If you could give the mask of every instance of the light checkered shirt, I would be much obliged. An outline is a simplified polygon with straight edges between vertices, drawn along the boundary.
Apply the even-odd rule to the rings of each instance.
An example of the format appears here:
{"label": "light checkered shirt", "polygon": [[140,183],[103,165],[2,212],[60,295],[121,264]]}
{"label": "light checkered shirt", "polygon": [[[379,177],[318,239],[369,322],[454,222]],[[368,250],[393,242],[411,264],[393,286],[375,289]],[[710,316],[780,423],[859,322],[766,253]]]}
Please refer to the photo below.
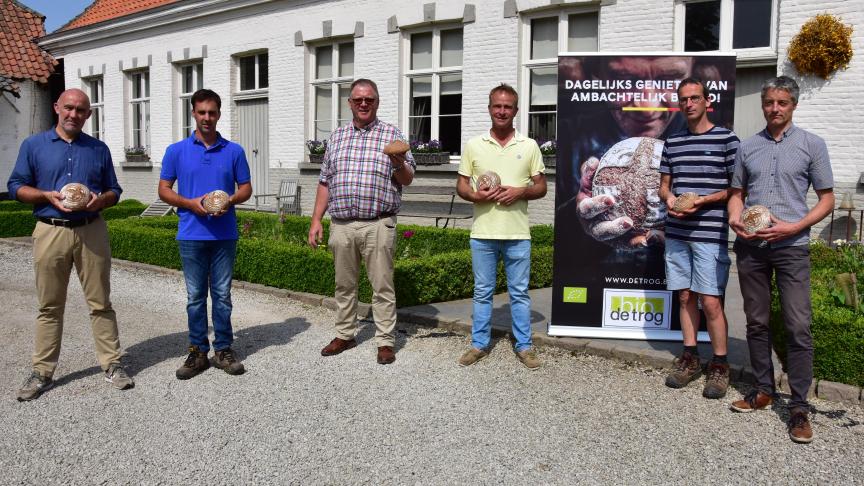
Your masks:
{"label": "light checkered shirt", "polygon": [[[775,141],[766,129],[742,142],[736,155],[734,173],[731,186],[743,190],[746,195],[745,206],[765,205],[774,216],[784,221],[794,223],[804,218],[809,211],[807,204],[807,195],[810,184],[816,190],[833,189],[833,175],[826,144],[819,136],[792,125],[784,132],[780,141]],[[801,232],[786,239],[771,243],[770,247],[780,247],[806,245],[809,240],[809,227]],[[748,243],[745,239],[742,243],[755,244],[760,242]]]}
{"label": "light checkered shirt", "polygon": [[[330,135],[319,178],[319,182],[327,185],[329,194],[328,203],[328,210],[332,218],[341,219],[370,219],[398,213],[401,203],[401,185],[393,179],[393,169],[389,157],[383,153],[384,146],[396,139],[406,140],[397,127],[377,119],[364,128],[356,128],[353,123],[338,128]],[[417,168],[410,150],[407,154],[407,163]]]}

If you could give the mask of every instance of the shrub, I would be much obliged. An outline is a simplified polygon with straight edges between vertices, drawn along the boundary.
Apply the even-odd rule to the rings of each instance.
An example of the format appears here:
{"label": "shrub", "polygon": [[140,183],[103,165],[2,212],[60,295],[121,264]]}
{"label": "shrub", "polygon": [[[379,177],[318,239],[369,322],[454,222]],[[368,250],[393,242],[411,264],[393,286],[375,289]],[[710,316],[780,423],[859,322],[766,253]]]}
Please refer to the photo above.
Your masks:
{"label": "shrub", "polygon": [[[811,292],[813,319],[811,328],[814,346],[814,377],[864,387],[864,313],[858,312],[837,302],[832,294],[835,287],[834,276],[839,273],[853,272],[864,277],[864,248],[860,245],[839,245],[836,249],[818,242],[811,245]],[[779,296],[775,288],[772,293],[771,329],[775,348],[784,364],[786,356],[786,335],[781,312]],[[859,295],[864,290],[859,279]]]}
{"label": "shrub", "polygon": [[[32,213],[32,206],[15,201],[1,201],[0,206],[0,237],[20,237],[32,235],[37,220]],[[116,205],[103,211],[102,214],[105,220],[121,219],[140,214],[147,207],[138,201],[129,199],[122,201]]]}

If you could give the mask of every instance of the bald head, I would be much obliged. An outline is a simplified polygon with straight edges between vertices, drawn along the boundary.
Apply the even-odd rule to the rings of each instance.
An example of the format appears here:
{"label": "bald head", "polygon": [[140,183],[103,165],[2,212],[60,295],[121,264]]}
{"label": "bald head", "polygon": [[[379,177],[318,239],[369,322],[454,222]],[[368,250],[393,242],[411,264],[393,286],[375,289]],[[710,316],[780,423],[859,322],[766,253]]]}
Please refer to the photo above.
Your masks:
{"label": "bald head", "polygon": [[63,139],[68,141],[76,138],[81,132],[84,124],[91,114],[90,103],[88,96],[80,89],[73,88],[65,91],[61,94],[54,106],[55,111],[58,117],[56,131]]}

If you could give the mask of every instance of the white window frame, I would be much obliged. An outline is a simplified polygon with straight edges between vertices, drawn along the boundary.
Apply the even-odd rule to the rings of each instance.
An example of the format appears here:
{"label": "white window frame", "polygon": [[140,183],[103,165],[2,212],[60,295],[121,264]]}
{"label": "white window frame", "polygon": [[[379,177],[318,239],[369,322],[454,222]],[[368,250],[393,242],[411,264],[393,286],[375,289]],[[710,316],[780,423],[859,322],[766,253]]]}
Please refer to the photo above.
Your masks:
{"label": "white window frame", "polygon": [[[410,138],[411,79],[421,77],[432,77],[431,93],[430,140],[440,140],[440,80],[442,76],[457,74],[462,75],[463,108],[460,112],[460,125],[464,120],[464,92],[465,82],[462,65],[441,67],[441,31],[462,30],[463,42],[462,52],[464,64],[465,43],[465,32],[463,24],[439,24],[430,28],[402,31],[403,52],[402,57],[403,74],[401,78],[404,100],[402,104],[401,122],[405,135]],[[432,67],[425,69],[411,69],[411,35],[432,33]],[[451,160],[459,160],[460,155],[451,155]],[[459,150],[461,155],[461,141],[460,139]],[[443,115],[446,117],[454,115]]]}
{"label": "white window frame", "polygon": [[[105,140],[104,105],[104,76],[94,76],[83,79],[91,102],[91,116],[87,122],[87,133],[100,140]],[[99,127],[99,131],[94,128],[94,120]]]}
{"label": "white window frame", "polygon": [[[766,47],[751,48],[734,50],[733,45],[734,19],[734,0],[720,0],[720,14],[719,47],[718,51],[708,51],[712,52],[733,52],[737,54],[738,65],[776,63],[777,59],[778,0],[771,0],[771,14],[769,39],[770,45]],[[686,4],[703,3],[715,0],[676,0],[674,6],[674,46],[677,51],[684,52],[685,38],[685,26]]]}
{"label": "white window frame", "polygon": [[[353,71],[350,76],[343,76],[338,72],[341,64],[340,51],[341,46],[351,44],[354,51],[356,71],[356,45],[352,38],[339,39],[323,44],[319,43],[308,45],[310,81],[308,85],[309,113],[307,125],[308,140],[316,140],[316,120],[317,107],[316,88],[330,86],[331,90],[331,113],[330,118],[331,124],[330,133],[341,125],[339,117],[340,105],[339,91],[340,87],[349,86],[355,79]],[[317,78],[317,49],[332,47],[331,67],[333,71],[330,78]],[[350,116],[346,122],[351,122]]]}
{"label": "white window frame", "polygon": [[[234,55],[235,62],[236,84],[234,94],[234,99],[243,99],[261,97],[266,97],[269,91],[269,82],[272,76],[270,74],[270,58],[268,50],[261,50],[250,52]],[[242,82],[241,60],[249,57],[254,57],[255,61],[255,66],[254,70],[255,78],[254,89],[241,90]],[[267,55],[268,87],[260,87],[261,80],[260,79],[262,55]]]}
{"label": "white window frame", "polygon": [[[149,68],[126,72],[128,85],[129,89],[128,94],[128,114],[127,112],[128,129],[127,134],[129,143],[126,146],[131,148],[143,147],[148,155],[150,154],[151,137],[150,120],[151,122],[150,109],[151,93],[150,72]],[[134,96],[136,79],[140,75],[146,75],[145,82],[145,88],[142,92],[143,96],[137,97]],[[137,141],[136,132],[144,131],[143,138],[143,144],[138,145]],[[136,119],[135,114],[135,105],[141,105],[142,109],[139,112],[140,116]],[[139,128],[136,128],[136,122],[138,123]]]}
{"label": "white window frame", "polygon": [[[177,114],[178,118],[177,129],[177,139],[181,140],[190,136],[194,131],[196,127],[195,121],[192,117],[192,108],[190,104],[191,96],[199,89],[203,88],[203,59],[199,59],[175,64],[177,84]],[[192,66],[192,80],[193,90],[190,92],[184,92],[185,84],[185,70]],[[189,117],[190,125],[186,126],[187,116]]]}
{"label": "white window frame", "polygon": [[[531,69],[550,67],[558,68],[558,57],[538,59],[531,59],[532,38],[531,25],[533,20],[558,17],[558,52],[567,52],[569,48],[569,16],[574,15],[592,13],[596,13],[598,25],[597,42],[597,52],[601,43],[601,20],[602,10],[596,6],[577,8],[570,8],[553,11],[548,10],[532,14],[522,15],[520,57],[522,61],[520,68],[519,86],[520,102],[518,121],[518,128],[524,135],[528,136],[530,112],[531,79]],[[557,115],[557,102],[555,111]]]}

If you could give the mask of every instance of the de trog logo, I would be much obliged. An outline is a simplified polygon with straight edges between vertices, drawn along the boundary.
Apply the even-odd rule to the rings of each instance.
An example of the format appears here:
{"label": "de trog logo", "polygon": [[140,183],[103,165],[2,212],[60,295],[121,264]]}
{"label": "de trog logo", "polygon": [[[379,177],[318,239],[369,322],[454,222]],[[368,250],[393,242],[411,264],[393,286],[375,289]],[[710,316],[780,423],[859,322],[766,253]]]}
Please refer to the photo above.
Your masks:
{"label": "de trog logo", "polygon": [[670,326],[670,306],[671,292],[667,291],[634,290],[616,289],[604,289],[604,304],[603,327],[624,328],[659,329],[669,330]]}

